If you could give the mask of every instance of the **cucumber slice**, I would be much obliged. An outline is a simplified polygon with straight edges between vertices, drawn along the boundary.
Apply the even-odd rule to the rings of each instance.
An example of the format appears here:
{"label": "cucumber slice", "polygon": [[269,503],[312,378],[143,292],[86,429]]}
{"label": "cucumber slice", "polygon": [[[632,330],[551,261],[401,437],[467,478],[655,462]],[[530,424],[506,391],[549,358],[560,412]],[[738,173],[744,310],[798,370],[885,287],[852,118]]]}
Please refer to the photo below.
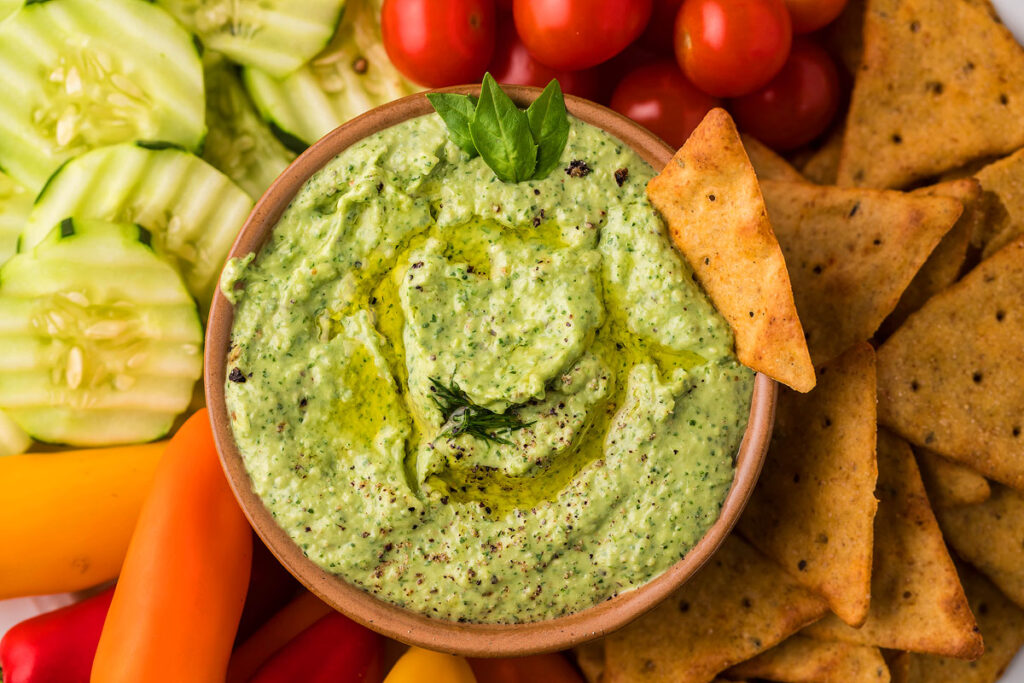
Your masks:
{"label": "cucumber slice", "polygon": [[33,248],[18,254],[0,269],[0,385],[0,409],[37,440],[83,446],[108,445],[152,440],[166,434],[177,415],[189,406],[195,381],[202,375],[202,331],[196,307],[176,270],[148,247],[149,233],[138,225],[66,218]]}
{"label": "cucumber slice", "polygon": [[230,177],[252,197],[258,198],[295,157],[273,134],[254,108],[237,75],[235,67],[216,53],[208,52],[204,58],[207,90],[206,113],[209,132],[204,145],[203,158]]}
{"label": "cucumber slice", "polygon": [[166,140],[190,149],[199,148],[205,132],[203,76],[198,50],[190,35],[165,11],[142,0],[54,0],[29,3],[0,27],[0,80],[4,91],[0,99],[0,167],[35,193],[62,162],[92,148],[132,140]]}
{"label": "cucumber slice", "polygon": [[17,250],[18,238],[24,227],[32,207],[33,199],[32,194],[26,189],[3,174],[0,174],[0,265],[7,261]]}
{"label": "cucumber slice", "polygon": [[10,455],[15,455],[26,452],[31,444],[31,437],[12,419],[0,410],[0,457]]}
{"label": "cucumber slice", "polygon": [[243,71],[243,80],[260,112],[282,136],[282,140],[296,151],[301,151],[301,145],[309,145],[344,122],[376,106],[417,91],[417,87],[403,77],[390,62],[383,47],[380,25],[381,0],[349,0],[345,13],[330,46],[308,64],[283,80],[249,67]]}
{"label": "cucumber slice", "polygon": [[258,68],[275,77],[284,77],[298,69],[320,51],[330,40],[345,6],[345,0],[157,0],[163,6],[188,28],[198,35],[206,47],[226,55],[237,63]]}
{"label": "cucumber slice", "polygon": [[252,199],[226,176],[193,154],[175,148],[153,149],[138,143],[127,143],[93,150],[68,162],[52,177],[38,197],[21,236],[23,250],[33,247],[47,235],[51,228],[65,217],[138,223],[151,232],[153,248],[178,267],[189,290],[199,301],[203,310],[207,310],[218,276],[230,247],[253,205]]}

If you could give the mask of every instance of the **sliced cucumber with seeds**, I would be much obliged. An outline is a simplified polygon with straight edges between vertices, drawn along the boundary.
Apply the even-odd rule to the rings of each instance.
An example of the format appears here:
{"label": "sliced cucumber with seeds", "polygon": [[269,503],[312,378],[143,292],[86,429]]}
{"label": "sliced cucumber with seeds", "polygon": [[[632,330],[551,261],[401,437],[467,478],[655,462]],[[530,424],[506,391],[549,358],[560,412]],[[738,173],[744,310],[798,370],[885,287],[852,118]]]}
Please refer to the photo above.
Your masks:
{"label": "sliced cucumber with seeds", "polygon": [[277,79],[265,72],[252,68],[244,69],[243,79],[258,109],[291,147],[311,144],[328,132],[350,119],[376,106],[419,90],[392,66],[383,47],[380,26],[381,0],[350,0],[337,32],[326,50],[286,79]]}
{"label": "sliced cucumber with seeds", "polygon": [[0,386],[0,409],[37,440],[84,446],[118,444],[152,440],[166,434],[177,415],[188,407],[194,384],[202,372],[202,330],[195,304],[174,268],[151,250],[149,232],[134,224],[66,218],[34,247],[15,256],[0,269]]}
{"label": "sliced cucumber with seeds", "polygon": [[203,158],[227,175],[254,198],[258,198],[295,157],[272,133],[256,111],[239,78],[235,67],[217,53],[208,51],[204,57],[207,89],[207,118],[208,132],[203,151]]}
{"label": "sliced cucumber with seeds", "polygon": [[0,265],[7,261],[17,250],[18,239],[26,223],[33,204],[33,196],[28,190],[5,175],[0,174]]}
{"label": "sliced cucumber with seeds", "polygon": [[12,16],[24,6],[24,0],[0,0],[0,24]]}
{"label": "sliced cucumber with seeds", "polygon": [[178,267],[189,290],[199,301],[204,312],[208,307],[217,278],[230,247],[252,207],[252,199],[226,176],[195,155],[175,148],[154,149],[138,143],[116,145],[91,151],[68,162],[52,177],[38,197],[22,234],[22,249],[32,248],[45,237],[53,225],[67,217],[139,223],[151,232],[153,248]]}
{"label": "sliced cucumber with seeds", "polygon": [[15,455],[26,452],[31,444],[31,437],[11,418],[0,410],[0,457],[10,455]]}
{"label": "sliced cucumber with seeds", "polygon": [[258,68],[276,77],[284,77],[301,67],[327,44],[334,32],[345,6],[345,0],[158,0],[159,3],[199,36],[206,47],[224,54],[237,63]]}
{"label": "sliced cucumber with seeds", "polygon": [[63,161],[96,147],[132,140],[166,140],[190,149],[198,149],[205,133],[203,74],[197,46],[187,32],[164,10],[143,0],[53,0],[28,4],[0,26],[0,80],[4,91],[0,99],[0,168],[35,192]]}

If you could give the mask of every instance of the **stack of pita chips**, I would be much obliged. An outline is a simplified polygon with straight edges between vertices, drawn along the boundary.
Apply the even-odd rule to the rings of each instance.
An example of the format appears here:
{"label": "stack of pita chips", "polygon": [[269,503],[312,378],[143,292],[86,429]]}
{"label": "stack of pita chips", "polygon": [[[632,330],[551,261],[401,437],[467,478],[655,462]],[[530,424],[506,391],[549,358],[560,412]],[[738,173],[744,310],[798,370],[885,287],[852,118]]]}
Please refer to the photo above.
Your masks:
{"label": "stack of pita chips", "polygon": [[1024,51],[997,20],[987,0],[869,0],[853,3],[833,30],[844,61],[858,70],[846,124],[799,170],[755,140],[740,139],[726,113],[713,110],[647,191],[703,287],[734,328],[740,360],[781,382],[775,430],[761,478],[735,532],[702,570],[667,601],[624,629],[578,649],[579,662],[589,681],[705,683],[718,680],[978,683],[997,680],[1024,640]]}

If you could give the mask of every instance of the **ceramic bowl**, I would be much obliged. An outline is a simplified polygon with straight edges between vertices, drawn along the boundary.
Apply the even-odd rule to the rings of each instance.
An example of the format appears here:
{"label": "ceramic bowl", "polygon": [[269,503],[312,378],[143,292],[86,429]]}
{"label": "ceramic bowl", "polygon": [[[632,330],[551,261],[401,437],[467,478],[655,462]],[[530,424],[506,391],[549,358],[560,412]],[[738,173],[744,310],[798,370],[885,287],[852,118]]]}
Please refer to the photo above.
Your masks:
{"label": "ceramic bowl", "polygon": [[[233,307],[218,290],[212,304],[205,346],[205,391],[216,442],[225,471],[244,512],[265,544],[297,579],[328,604],[367,627],[399,641],[441,651],[472,656],[514,656],[562,649],[613,632],[651,609],[689,579],[719,547],[744,508],[761,469],[773,425],[776,391],[775,382],[760,374],[756,376],[748,426],[737,456],[735,478],[716,522],[686,557],[646,584],[579,612],[543,621],[515,624],[461,623],[429,617],[388,603],[315,565],[275,521],[255,492],[232,434],[225,403],[224,385]],[[351,144],[380,130],[434,111],[424,94],[417,94],[383,105],[330,132],[295,160],[259,200],[231,248],[230,257],[241,257],[259,251],[292,198],[309,177]],[[670,159],[674,151],[648,131],[608,109],[584,99],[565,96],[569,113],[606,131],[628,145],[656,169],[661,169]],[[505,87],[506,92],[521,106],[527,106],[541,91],[532,87]],[[448,89],[453,92],[479,95],[479,85]]]}

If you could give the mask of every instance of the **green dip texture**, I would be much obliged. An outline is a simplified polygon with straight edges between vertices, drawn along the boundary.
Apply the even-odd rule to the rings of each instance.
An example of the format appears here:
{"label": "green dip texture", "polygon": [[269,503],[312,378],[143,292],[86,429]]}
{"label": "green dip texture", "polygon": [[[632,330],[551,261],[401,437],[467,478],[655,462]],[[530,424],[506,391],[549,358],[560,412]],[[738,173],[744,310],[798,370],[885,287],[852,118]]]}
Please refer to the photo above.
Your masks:
{"label": "green dip texture", "polygon": [[[236,305],[226,391],[231,426],[256,491],[278,522],[313,562],[385,600],[434,617],[473,622],[532,622],[578,611],[646,583],[684,556],[714,522],[733,479],[734,461],[749,415],[753,373],[736,362],[731,332],[668,241],[665,227],[644,194],[653,170],[619,140],[574,118],[561,166],[544,179],[506,185],[478,157],[471,159],[449,141],[441,118],[431,114],[386,129],[345,150],[306,183],[281,218],[258,258],[230,261],[221,286]],[[468,434],[449,437],[430,380],[460,387],[477,406],[516,416],[528,426],[482,438]]]}

